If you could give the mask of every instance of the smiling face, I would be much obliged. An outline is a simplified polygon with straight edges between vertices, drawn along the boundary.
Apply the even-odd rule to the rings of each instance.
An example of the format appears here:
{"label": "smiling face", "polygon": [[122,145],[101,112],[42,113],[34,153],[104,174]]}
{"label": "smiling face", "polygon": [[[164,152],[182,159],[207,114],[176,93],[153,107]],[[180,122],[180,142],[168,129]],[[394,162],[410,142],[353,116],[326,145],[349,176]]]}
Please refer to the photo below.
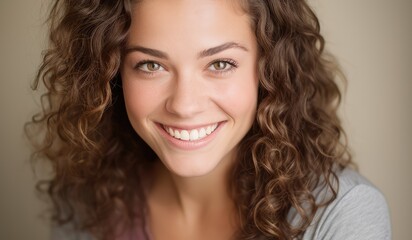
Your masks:
{"label": "smiling face", "polygon": [[187,177],[204,175],[213,171],[221,162],[233,160],[236,152],[236,147],[248,131],[253,123],[256,111],[258,82],[257,75],[257,43],[247,15],[230,1],[202,0],[198,1],[188,0],[149,0],[133,5],[132,14],[132,22],[126,48],[126,53],[121,68],[124,95],[127,113],[132,126],[140,136],[155,152],[166,167],[174,174]]}

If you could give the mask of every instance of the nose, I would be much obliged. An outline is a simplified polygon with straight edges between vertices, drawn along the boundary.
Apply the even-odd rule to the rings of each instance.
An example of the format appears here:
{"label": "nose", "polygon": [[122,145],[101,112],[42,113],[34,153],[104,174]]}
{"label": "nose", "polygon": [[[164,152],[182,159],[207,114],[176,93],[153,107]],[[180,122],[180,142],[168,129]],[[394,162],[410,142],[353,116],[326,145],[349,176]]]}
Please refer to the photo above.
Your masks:
{"label": "nose", "polygon": [[186,75],[175,78],[170,87],[170,94],[166,102],[166,109],[169,113],[173,114],[182,118],[189,118],[194,116],[204,111],[207,104],[207,91],[204,87],[202,83],[201,79]]}

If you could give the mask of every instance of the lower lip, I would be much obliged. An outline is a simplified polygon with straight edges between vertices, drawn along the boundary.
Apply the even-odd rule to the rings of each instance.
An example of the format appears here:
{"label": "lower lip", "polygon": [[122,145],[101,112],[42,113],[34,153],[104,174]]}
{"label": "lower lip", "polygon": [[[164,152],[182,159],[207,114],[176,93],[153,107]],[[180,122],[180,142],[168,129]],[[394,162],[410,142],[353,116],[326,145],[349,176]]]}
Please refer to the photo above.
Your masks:
{"label": "lower lip", "polygon": [[188,151],[192,150],[196,150],[204,147],[208,145],[216,136],[221,129],[225,124],[225,122],[220,122],[217,127],[212,133],[201,139],[193,141],[185,141],[178,139],[175,138],[169,135],[165,130],[161,124],[156,124],[158,127],[162,136],[166,138],[168,141],[170,143],[175,147],[179,149]]}

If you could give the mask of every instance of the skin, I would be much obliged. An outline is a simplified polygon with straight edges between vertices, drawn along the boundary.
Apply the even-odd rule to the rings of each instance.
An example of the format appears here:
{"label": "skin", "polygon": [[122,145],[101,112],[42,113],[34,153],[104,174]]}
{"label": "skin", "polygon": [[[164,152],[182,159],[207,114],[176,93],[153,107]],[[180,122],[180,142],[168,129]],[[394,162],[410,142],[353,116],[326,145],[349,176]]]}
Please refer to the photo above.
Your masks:
{"label": "skin", "polygon": [[[150,233],[154,239],[231,239],[237,225],[234,203],[228,192],[228,175],[236,160],[237,145],[249,130],[254,120],[256,112],[258,81],[256,68],[257,56],[257,43],[247,15],[243,12],[231,1],[201,0],[150,0],[134,4],[132,12],[132,23],[126,48],[127,52],[121,67],[121,71],[126,108],[132,126],[157,154],[160,160],[151,173],[152,178],[147,188],[148,214]],[[169,127],[179,131],[206,128],[217,124],[217,128],[213,133],[200,140],[188,141],[175,139],[166,132]]]}

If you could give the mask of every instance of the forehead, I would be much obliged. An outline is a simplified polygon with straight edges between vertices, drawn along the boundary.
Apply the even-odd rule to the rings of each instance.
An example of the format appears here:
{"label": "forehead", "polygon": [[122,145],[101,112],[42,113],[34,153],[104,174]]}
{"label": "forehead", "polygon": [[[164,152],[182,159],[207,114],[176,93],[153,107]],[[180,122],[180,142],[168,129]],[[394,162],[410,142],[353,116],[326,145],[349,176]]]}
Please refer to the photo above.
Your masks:
{"label": "forehead", "polygon": [[176,7],[180,9],[184,9],[184,7],[196,11],[207,6],[219,6],[224,8],[229,7],[236,12],[240,14],[244,14],[248,4],[246,0],[131,0],[132,8],[143,7],[155,7],[161,10],[161,8],[172,9],[172,7]]}
{"label": "forehead", "polygon": [[177,41],[233,41],[233,38],[252,38],[249,17],[242,9],[236,0],[142,0],[132,4],[132,24],[128,43],[136,41],[145,43],[148,42],[154,43],[167,40],[170,43]]}

